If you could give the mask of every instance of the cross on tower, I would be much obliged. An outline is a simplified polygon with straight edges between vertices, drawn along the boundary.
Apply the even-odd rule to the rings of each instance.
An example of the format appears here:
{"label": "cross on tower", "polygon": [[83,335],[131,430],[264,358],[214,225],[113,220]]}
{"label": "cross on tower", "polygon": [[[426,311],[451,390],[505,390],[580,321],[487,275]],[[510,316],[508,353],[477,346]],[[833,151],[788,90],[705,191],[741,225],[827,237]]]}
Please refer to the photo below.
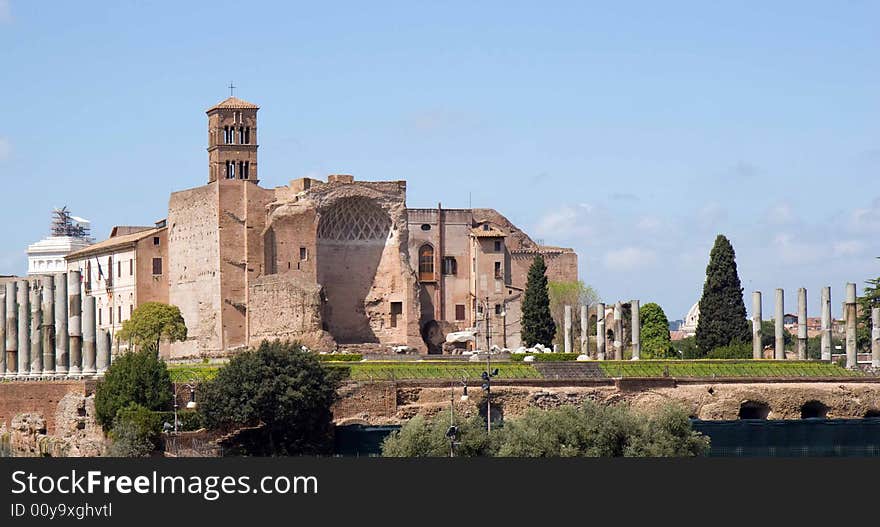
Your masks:
{"label": "cross on tower", "polygon": [[234,96],[233,95],[233,91],[236,87],[233,85],[232,81],[230,81],[230,85],[228,87],[230,90],[230,97]]}

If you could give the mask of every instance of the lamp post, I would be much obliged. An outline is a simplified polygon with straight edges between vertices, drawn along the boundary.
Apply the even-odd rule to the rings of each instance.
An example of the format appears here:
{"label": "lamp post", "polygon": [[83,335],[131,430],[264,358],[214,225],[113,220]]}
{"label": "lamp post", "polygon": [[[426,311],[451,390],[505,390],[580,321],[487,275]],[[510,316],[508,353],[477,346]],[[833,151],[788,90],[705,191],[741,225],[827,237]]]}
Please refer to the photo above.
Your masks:
{"label": "lamp post", "polygon": [[[455,457],[455,446],[460,443],[458,440],[460,435],[458,427],[454,424],[454,390],[455,384],[454,381],[451,385],[450,402],[450,425],[446,433],[446,437],[450,440],[450,457]],[[463,387],[463,393],[460,400],[465,403],[469,399],[467,391],[467,377],[465,376],[462,381],[460,381]]]}

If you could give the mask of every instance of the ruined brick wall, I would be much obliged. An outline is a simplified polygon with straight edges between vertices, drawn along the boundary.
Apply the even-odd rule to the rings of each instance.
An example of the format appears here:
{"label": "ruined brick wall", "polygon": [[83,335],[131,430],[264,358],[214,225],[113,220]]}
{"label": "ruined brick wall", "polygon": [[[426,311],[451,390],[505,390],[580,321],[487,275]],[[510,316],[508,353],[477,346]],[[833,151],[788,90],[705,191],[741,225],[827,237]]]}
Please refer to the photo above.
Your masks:
{"label": "ruined brick wall", "polygon": [[322,329],[322,302],[320,286],[293,273],[264,276],[256,279],[249,285],[249,306],[250,346],[257,346],[263,340],[298,340],[312,349],[323,351],[333,348],[329,338]]}
{"label": "ruined brick wall", "polygon": [[524,288],[527,280],[528,271],[537,254],[542,254],[546,263],[548,281],[569,282],[579,280],[577,254],[570,249],[560,248],[539,250],[528,250],[512,251],[511,256],[511,275],[513,284]]}
{"label": "ruined brick wall", "polygon": [[220,259],[218,219],[219,215],[218,184],[212,184],[173,193],[169,201],[168,228],[168,246],[169,302],[179,307],[188,328],[188,341],[172,344],[170,353],[172,358],[191,357],[220,352],[223,348],[221,337],[221,302],[219,263]]}
{"label": "ruined brick wall", "polygon": [[[137,305],[147,302],[169,303],[168,234],[168,228],[157,231],[153,236],[147,237],[138,241],[135,249],[137,270],[136,268],[137,283],[135,295]],[[162,262],[162,273],[158,275],[153,274],[153,258],[160,258]],[[159,238],[159,245],[155,244],[154,238]]]}
{"label": "ruined brick wall", "polygon": [[56,432],[56,414],[59,404],[65,396],[71,393],[86,396],[94,393],[95,381],[55,381],[51,382],[0,382],[0,427],[5,423],[8,428],[13,417],[19,414],[30,413],[39,414],[46,420],[46,434],[53,436]]}

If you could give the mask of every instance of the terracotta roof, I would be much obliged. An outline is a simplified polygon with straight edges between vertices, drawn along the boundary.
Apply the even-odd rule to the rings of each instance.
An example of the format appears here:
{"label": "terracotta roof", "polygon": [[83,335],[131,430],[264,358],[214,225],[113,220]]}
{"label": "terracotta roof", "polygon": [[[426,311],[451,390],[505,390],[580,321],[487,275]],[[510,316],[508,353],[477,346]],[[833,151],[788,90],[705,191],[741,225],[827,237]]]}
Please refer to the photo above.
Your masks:
{"label": "terracotta roof", "polygon": [[505,237],[508,235],[500,229],[494,226],[488,226],[485,224],[483,225],[472,229],[471,232],[474,237],[481,238],[486,238]]}
{"label": "terracotta roof", "polygon": [[152,236],[167,228],[164,227],[160,228],[155,228],[130,234],[111,237],[107,239],[80,250],[68,254],[66,258],[69,261],[102,253],[109,252],[114,249],[129,246],[145,238]]}
{"label": "terracotta roof", "polygon": [[257,105],[243,100],[233,96],[224,100],[207,110],[207,113],[217,109],[260,109]]}

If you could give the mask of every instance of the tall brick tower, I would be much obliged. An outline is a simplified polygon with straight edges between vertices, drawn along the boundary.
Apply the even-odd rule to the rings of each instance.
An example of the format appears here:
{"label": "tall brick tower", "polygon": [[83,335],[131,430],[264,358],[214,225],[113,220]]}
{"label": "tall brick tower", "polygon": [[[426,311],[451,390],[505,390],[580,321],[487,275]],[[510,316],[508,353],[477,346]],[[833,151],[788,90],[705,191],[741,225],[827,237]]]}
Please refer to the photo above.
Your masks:
{"label": "tall brick tower", "polygon": [[231,96],[218,104],[207,110],[209,131],[209,183],[222,179],[230,179],[243,180],[258,183],[257,160],[257,112],[259,107],[252,103]]}

